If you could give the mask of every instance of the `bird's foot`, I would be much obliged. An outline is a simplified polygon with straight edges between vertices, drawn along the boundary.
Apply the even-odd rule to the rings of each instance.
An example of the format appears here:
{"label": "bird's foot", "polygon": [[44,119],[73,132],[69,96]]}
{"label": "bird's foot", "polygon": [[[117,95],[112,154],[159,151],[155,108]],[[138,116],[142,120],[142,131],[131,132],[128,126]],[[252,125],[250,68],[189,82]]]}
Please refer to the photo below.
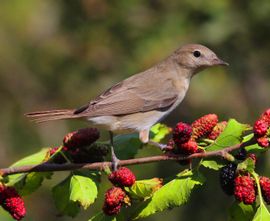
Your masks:
{"label": "bird's foot", "polygon": [[118,167],[119,161],[120,161],[117,157],[114,151],[114,149],[112,145],[111,148],[111,161],[112,159],[111,163],[112,167],[111,165],[113,171],[116,171]]}
{"label": "bird's foot", "polygon": [[167,145],[165,144],[160,143],[150,140],[148,143],[151,145],[158,147],[161,151],[166,151],[167,149]]}
{"label": "bird's foot", "polygon": [[111,150],[111,161],[112,159],[111,163],[111,167],[113,171],[116,171],[118,167],[119,161],[120,161],[117,157],[114,151],[114,148],[113,135],[112,131],[109,131],[110,138]]}

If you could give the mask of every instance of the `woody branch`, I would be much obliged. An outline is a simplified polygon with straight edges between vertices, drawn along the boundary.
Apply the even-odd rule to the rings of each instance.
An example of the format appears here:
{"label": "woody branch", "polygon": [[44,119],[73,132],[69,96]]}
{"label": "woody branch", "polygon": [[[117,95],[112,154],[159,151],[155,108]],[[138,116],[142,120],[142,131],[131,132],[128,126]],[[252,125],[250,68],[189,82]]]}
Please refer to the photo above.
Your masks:
{"label": "woody branch", "polygon": [[[97,170],[104,170],[107,168],[112,166],[111,162],[96,162],[94,163],[83,163],[77,164],[73,163],[61,164],[49,163],[45,163],[34,165],[29,165],[16,167],[4,168],[0,169],[0,175],[5,176],[13,174],[23,173],[36,172],[62,171],[71,171],[80,169]],[[252,144],[253,141],[249,141],[249,142],[237,144],[220,150],[199,153],[195,153],[188,156],[184,156],[169,154],[160,155],[147,157],[138,158],[125,160],[119,160],[119,166],[124,166],[133,165],[144,164],[162,161],[180,161],[198,158],[221,157],[225,158],[226,154],[245,146]]]}

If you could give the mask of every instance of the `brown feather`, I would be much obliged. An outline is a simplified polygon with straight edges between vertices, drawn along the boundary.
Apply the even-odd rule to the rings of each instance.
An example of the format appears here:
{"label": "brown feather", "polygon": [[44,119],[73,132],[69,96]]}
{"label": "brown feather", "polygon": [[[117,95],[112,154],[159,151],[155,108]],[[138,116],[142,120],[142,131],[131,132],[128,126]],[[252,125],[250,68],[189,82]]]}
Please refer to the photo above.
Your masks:
{"label": "brown feather", "polygon": [[33,121],[39,123],[48,121],[65,119],[76,118],[77,116],[73,114],[74,112],[74,110],[72,109],[65,109],[61,110],[55,110],[41,111],[26,113],[25,116],[29,118]]}
{"label": "brown feather", "polygon": [[[75,110],[75,114],[86,117],[107,116],[116,116],[136,113],[141,112],[146,112],[152,110],[165,110],[171,107],[177,99],[179,93],[177,89],[173,83],[171,76],[164,76],[162,67],[158,69],[154,68],[131,77],[115,85],[100,95],[94,100],[93,100],[87,105]],[[159,83],[159,88],[152,82],[157,82],[163,79],[163,81]],[[164,77],[160,78],[162,74]]]}

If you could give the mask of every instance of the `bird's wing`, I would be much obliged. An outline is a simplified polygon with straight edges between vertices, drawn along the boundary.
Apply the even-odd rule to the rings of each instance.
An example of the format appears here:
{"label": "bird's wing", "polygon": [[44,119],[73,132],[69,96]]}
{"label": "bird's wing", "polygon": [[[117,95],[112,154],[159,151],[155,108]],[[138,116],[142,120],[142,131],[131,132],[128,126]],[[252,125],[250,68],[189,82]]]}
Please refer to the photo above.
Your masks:
{"label": "bird's wing", "polygon": [[105,116],[103,115],[112,116],[123,115],[154,110],[165,110],[169,108],[174,104],[178,97],[178,93],[170,79],[165,79],[158,87],[152,82],[139,82],[145,79],[139,78],[131,78],[126,81],[123,81],[115,85],[100,95],[94,100],[93,100],[88,104],[76,110],[74,113],[83,117],[93,116]]}

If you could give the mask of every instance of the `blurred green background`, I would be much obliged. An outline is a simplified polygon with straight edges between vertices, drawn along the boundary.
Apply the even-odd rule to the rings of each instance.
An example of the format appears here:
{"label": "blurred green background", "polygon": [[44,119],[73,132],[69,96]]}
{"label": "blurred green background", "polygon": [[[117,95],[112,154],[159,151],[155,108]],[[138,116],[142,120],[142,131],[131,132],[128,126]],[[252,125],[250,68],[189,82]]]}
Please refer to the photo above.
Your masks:
{"label": "blurred green background", "polygon": [[[178,121],[191,122],[198,117],[207,113],[217,113],[221,119],[236,118],[241,122],[252,123],[263,110],[270,106],[270,74],[270,0],[221,0],[217,1],[207,0],[178,0],[106,0],[2,0],[0,4],[0,99],[1,103],[0,126],[0,166],[5,167],[24,156],[39,150],[42,146],[54,146],[60,144],[64,134],[81,127],[86,127],[85,123],[64,121],[38,125],[30,122],[22,115],[26,112],[45,109],[78,107],[91,99],[113,84],[135,73],[146,69],[165,57],[178,47],[186,43],[202,43],[214,50],[221,58],[230,63],[228,68],[213,68],[195,77],[185,100],[176,111],[165,120],[171,127]],[[219,188],[217,174],[212,172],[207,174],[208,181],[204,187],[196,191],[187,205],[146,219],[150,221],[170,220],[217,221],[227,220],[227,211],[232,199],[224,195]],[[53,204],[50,188],[62,179],[67,173],[57,173],[52,180],[45,182],[43,187],[26,199],[28,214],[25,220],[34,221],[58,220],[63,221],[72,219],[67,217],[59,217]],[[139,178],[163,177],[171,175],[183,169],[178,165],[173,163],[162,163],[132,167]],[[104,186],[102,187],[98,202],[92,208],[82,212],[75,220],[86,220],[100,210],[103,198]],[[260,170],[266,175],[270,175],[267,156],[259,162]],[[150,149],[140,151],[140,156],[146,153],[157,154],[158,150]],[[0,220],[9,220],[4,213],[0,211]]]}

